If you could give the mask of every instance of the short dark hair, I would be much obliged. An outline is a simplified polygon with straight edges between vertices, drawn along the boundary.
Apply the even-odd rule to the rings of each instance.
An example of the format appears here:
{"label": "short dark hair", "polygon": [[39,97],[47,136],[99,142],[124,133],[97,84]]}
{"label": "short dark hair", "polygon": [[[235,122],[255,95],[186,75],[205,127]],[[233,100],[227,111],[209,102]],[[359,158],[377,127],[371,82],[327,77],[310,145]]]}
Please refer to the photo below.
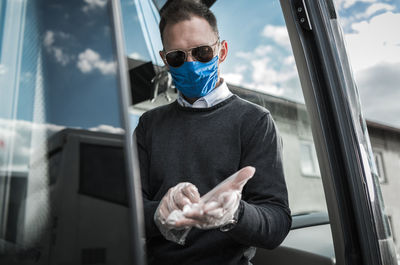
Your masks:
{"label": "short dark hair", "polygon": [[159,27],[162,43],[163,41],[163,33],[165,28],[168,24],[172,25],[185,20],[190,20],[192,16],[197,16],[206,20],[217,35],[218,35],[217,21],[215,16],[209,8],[199,0],[169,0],[166,5],[161,11],[160,15],[161,17]]}

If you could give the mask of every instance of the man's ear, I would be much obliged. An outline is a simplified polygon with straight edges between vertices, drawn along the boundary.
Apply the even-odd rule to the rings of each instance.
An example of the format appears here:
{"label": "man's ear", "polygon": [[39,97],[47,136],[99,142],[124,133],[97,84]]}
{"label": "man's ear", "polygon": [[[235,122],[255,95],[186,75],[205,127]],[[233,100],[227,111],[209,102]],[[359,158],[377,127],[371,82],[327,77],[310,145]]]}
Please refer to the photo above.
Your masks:
{"label": "man's ear", "polygon": [[223,62],[226,58],[228,53],[228,45],[226,41],[224,40],[223,40],[220,45],[221,49],[220,47],[219,58],[219,63]]}

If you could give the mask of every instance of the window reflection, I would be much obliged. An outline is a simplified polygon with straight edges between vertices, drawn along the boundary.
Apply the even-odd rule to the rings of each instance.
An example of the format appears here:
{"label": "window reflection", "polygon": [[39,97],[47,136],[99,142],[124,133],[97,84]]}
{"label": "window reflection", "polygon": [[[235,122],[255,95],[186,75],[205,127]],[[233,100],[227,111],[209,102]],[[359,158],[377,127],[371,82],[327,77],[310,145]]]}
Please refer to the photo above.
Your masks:
{"label": "window reflection", "polygon": [[17,1],[0,1],[0,19],[1,23],[0,32],[0,171],[0,264],[23,264],[37,262],[41,264],[90,264],[94,263],[130,264],[130,241],[129,236],[126,175],[123,148],[124,143],[119,102],[119,89],[111,20],[108,1],[73,1],[61,0]]}
{"label": "window reflection", "polygon": [[130,114],[132,133],[137,124],[139,117],[147,110],[162,105],[166,104],[176,99],[177,95],[176,91],[172,84],[172,81],[159,55],[159,51],[163,49],[158,29],[159,15],[158,11],[167,1],[150,1],[152,0],[139,1],[121,0],[126,49],[130,78],[132,101],[133,106],[130,109]]}
{"label": "window reflection", "polygon": [[380,183],[382,184],[387,182],[386,179],[384,168],[383,156],[383,152],[380,150],[373,150],[373,153],[378,176],[379,182]]}
{"label": "window reflection", "polygon": [[146,62],[151,61],[155,64],[160,65],[164,65],[158,53],[162,49],[162,45],[158,29],[159,14],[156,7],[151,0],[137,1],[139,0],[122,0],[121,4],[123,16],[124,30],[126,42],[127,56],[132,60]]}
{"label": "window reflection", "polygon": [[310,141],[301,141],[300,144],[300,151],[302,155],[301,158],[301,170],[304,176],[310,176],[319,177],[320,174],[319,171],[318,161],[316,155],[315,149],[312,142]]}

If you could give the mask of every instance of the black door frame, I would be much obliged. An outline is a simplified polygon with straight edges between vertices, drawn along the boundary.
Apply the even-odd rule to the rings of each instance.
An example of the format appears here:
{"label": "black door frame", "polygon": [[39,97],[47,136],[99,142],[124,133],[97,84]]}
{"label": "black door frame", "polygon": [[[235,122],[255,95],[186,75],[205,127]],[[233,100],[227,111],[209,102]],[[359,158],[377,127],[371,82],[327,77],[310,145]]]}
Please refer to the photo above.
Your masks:
{"label": "black door frame", "polygon": [[[334,243],[337,264],[365,264],[369,265],[396,264],[393,244],[378,231],[380,227],[384,227],[383,204],[377,199],[370,198],[380,196],[380,188],[378,183],[368,183],[365,158],[357,131],[360,127],[366,131],[365,121],[362,116],[354,117],[353,108],[360,107],[358,93],[355,85],[349,87],[349,78],[354,83],[350,67],[344,67],[349,65],[343,41],[333,32],[331,23],[337,19],[335,8],[332,0],[280,0],[297,66],[306,104],[310,118],[327,203]],[[370,145],[368,135],[365,141]]]}

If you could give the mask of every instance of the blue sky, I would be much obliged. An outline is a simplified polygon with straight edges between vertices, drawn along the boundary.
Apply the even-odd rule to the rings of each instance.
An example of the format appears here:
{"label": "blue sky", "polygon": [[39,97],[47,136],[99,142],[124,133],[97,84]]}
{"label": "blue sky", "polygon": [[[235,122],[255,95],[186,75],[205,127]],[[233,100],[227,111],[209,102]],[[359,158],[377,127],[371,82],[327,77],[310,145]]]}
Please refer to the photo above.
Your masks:
{"label": "blue sky", "polygon": [[48,92],[51,99],[48,108],[52,110],[48,115],[49,122],[68,126],[94,127],[100,124],[107,124],[119,127],[120,123],[118,104],[118,87],[115,67],[113,41],[110,29],[111,23],[106,5],[96,5],[89,1],[63,1],[61,6],[57,6],[57,1],[53,1],[53,5],[47,5],[46,9],[42,11],[45,15],[43,34],[43,43],[46,63],[45,72],[49,87]]}
{"label": "blue sky", "polygon": [[[295,64],[279,2],[275,0],[252,0],[250,6],[248,1],[219,0],[211,7],[217,18],[221,39],[227,40],[229,49],[227,60],[221,66],[222,76],[230,83],[300,102],[304,102]],[[364,113],[367,119],[375,121],[400,128],[400,108],[396,99],[400,98],[400,35],[397,30],[400,25],[400,0],[334,0],[339,16],[339,21],[342,25],[349,58],[360,94]],[[143,28],[137,15],[135,2],[139,4],[138,0],[122,0],[123,6],[127,53],[130,57],[145,60],[152,60],[149,49],[144,46]],[[157,47],[161,46],[158,34],[153,31],[151,38]],[[146,0],[140,3],[150,2]]]}
{"label": "blue sky", "polygon": [[[222,73],[229,82],[293,100],[303,102],[302,95],[286,30],[278,1],[252,1],[252,5],[244,5],[244,1],[235,1],[219,0],[212,8],[218,19],[222,38],[227,39],[230,46],[228,59],[222,67]],[[342,25],[349,58],[360,94],[364,114],[367,119],[400,128],[400,106],[397,101],[400,97],[400,35],[398,29],[400,25],[400,1],[364,0],[336,0],[335,4],[339,15],[339,21]],[[239,12],[241,17],[237,18]]]}
{"label": "blue sky", "polygon": [[[71,127],[91,128],[105,124],[120,128],[120,120],[118,92],[119,86],[117,82],[115,57],[109,12],[105,0],[64,1],[58,0],[45,0],[43,1],[26,1],[27,5],[25,28],[23,34],[23,43],[18,101],[17,119],[31,121],[34,115],[34,93],[44,95],[36,98],[40,103],[36,101],[37,110],[44,112],[41,119],[36,121]],[[11,24],[17,21],[23,21],[21,17],[16,14],[7,13],[6,21]],[[18,54],[18,45],[13,44],[7,51],[7,56],[14,60],[11,54]],[[9,81],[5,79],[0,81],[6,86]],[[13,68],[6,64],[5,72],[7,67]],[[13,76],[10,73],[8,79]]]}
{"label": "blue sky", "polygon": [[228,82],[240,85],[244,87],[261,91],[278,96],[301,102],[303,101],[300,85],[295,67],[290,45],[279,1],[275,0],[271,1],[253,0],[251,5],[243,1],[235,1],[219,0],[213,5],[212,9],[217,17],[221,38],[227,40],[229,48],[229,54],[227,59],[221,67],[222,75]]}
{"label": "blue sky", "polygon": [[[62,1],[55,1],[39,12],[46,12],[43,25],[42,40],[44,60],[44,72],[48,80],[49,93],[53,96],[49,108],[53,106],[62,106],[62,111],[48,111],[49,122],[70,126],[92,127],[103,123],[119,127],[119,111],[114,107],[117,102],[114,55],[106,0]],[[219,0],[211,7],[218,19],[221,39],[227,40],[229,47],[229,54],[227,59],[221,66],[222,75],[228,82],[300,102],[304,102],[292,53],[280,6],[278,0],[252,0],[251,5],[246,1]],[[344,31],[350,60],[361,96],[366,118],[394,126],[400,127],[400,109],[395,99],[400,98],[399,80],[400,76],[400,39],[396,25],[400,25],[400,2],[391,0],[335,0]],[[140,1],[142,10],[147,9],[147,17],[138,16],[137,7],[138,0],[121,0],[127,53],[131,57],[147,61],[153,60],[159,65],[158,50],[162,48],[157,29],[157,15],[146,3],[151,1]],[[147,21],[150,32],[147,36],[143,34],[143,18]],[[88,97],[93,98],[89,104],[84,100]],[[26,73],[23,77],[28,79],[33,77]],[[81,117],[78,121],[68,117]]]}
{"label": "blue sky", "polygon": [[[0,86],[1,94],[6,99],[13,97],[17,102],[15,109],[11,100],[4,100],[0,105],[0,141],[6,146],[16,147],[11,153],[11,163],[2,163],[5,153],[0,151],[0,170],[4,170],[4,166],[15,171],[28,172],[32,149],[38,152],[35,148],[50,135],[67,127],[71,127],[122,133],[120,121],[119,86],[117,81],[114,44],[109,13],[105,0],[62,1],[58,0],[43,0],[41,1],[8,1],[6,5],[0,6],[0,22],[5,21],[5,27],[0,27],[0,40],[2,44],[0,56]],[[19,55],[21,59],[20,69],[16,64]],[[22,12],[26,3],[26,13]],[[22,52],[18,49],[21,42]],[[12,115],[15,111],[16,120]],[[25,29],[19,34],[21,28]],[[7,12],[3,12],[6,6]]]}

